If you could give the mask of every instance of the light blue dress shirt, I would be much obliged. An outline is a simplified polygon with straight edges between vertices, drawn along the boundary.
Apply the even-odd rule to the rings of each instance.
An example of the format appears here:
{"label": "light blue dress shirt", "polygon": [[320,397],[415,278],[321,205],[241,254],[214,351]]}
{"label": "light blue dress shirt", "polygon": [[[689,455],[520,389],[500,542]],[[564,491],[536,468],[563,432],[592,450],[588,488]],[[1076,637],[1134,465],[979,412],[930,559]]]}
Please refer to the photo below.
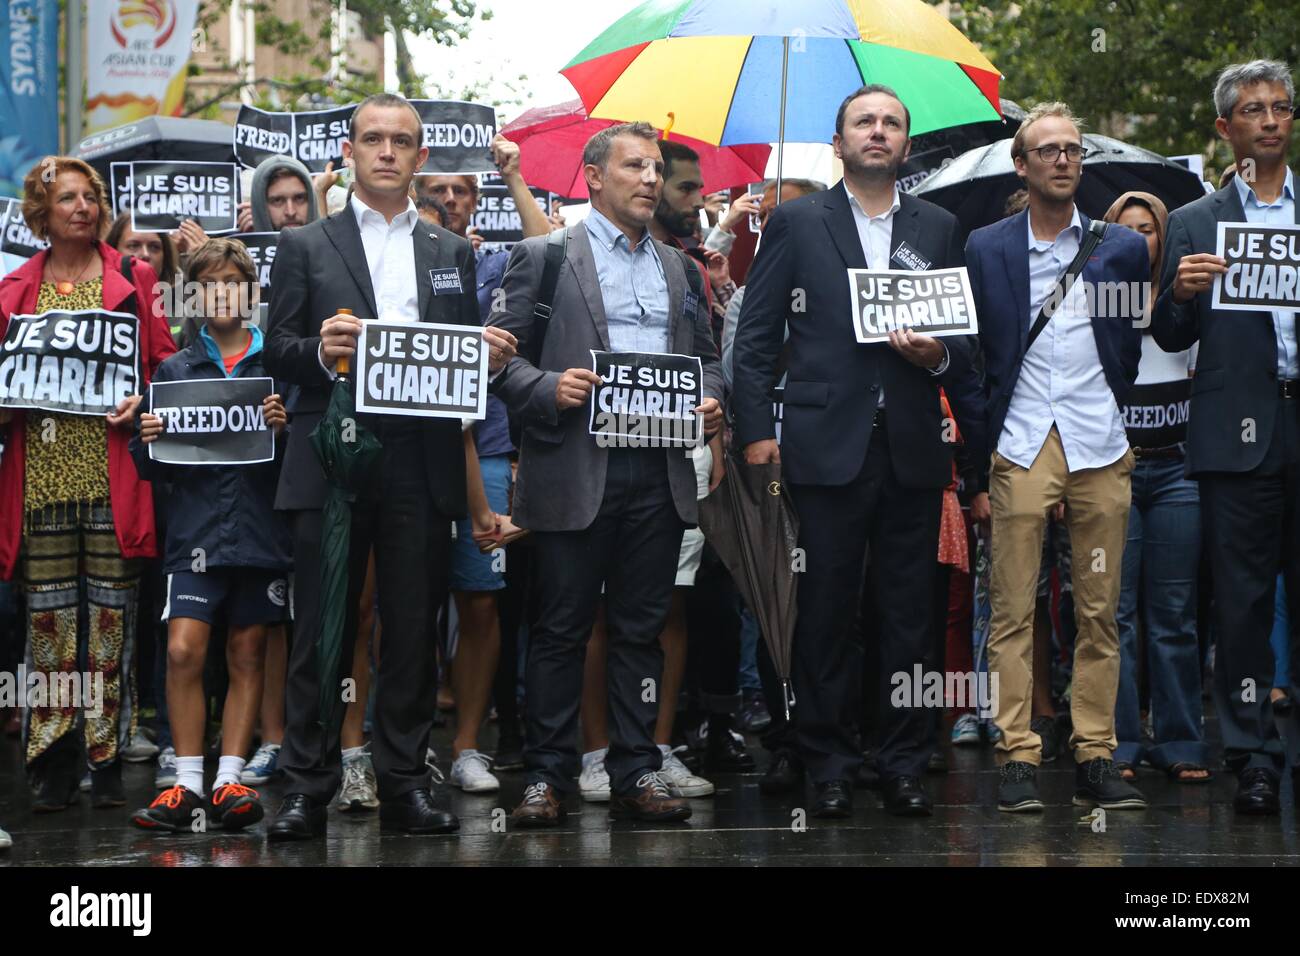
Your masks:
{"label": "light blue dress shirt", "polygon": [[[1293,172],[1288,168],[1282,193],[1274,202],[1267,204],[1261,202],[1252,187],[1239,176],[1233,178],[1247,222],[1272,225],[1296,225]],[[1279,377],[1286,379],[1300,379],[1300,350],[1297,346],[1296,312],[1275,311],[1271,312],[1277,347],[1277,365]]]}
{"label": "light blue dress shirt", "polygon": [[[1129,444],[1119,407],[1106,379],[1097,348],[1082,281],[1076,281],[1024,358],[997,446],[998,454],[1027,469],[1031,467],[1054,423],[1058,429],[1070,472],[1110,465],[1126,454]],[[1083,233],[1080,216],[1076,206],[1070,225],[1053,240],[1036,240],[1029,216],[1026,223],[1029,267],[1030,328],[1059,279],[1077,254]]]}
{"label": "light blue dress shirt", "polygon": [[669,291],[663,266],[648,229],[633,251],[625,234],[593,207],[585,220],[593,252],[607,322],[610,350],[616,352],[667,352],[669,339]]}

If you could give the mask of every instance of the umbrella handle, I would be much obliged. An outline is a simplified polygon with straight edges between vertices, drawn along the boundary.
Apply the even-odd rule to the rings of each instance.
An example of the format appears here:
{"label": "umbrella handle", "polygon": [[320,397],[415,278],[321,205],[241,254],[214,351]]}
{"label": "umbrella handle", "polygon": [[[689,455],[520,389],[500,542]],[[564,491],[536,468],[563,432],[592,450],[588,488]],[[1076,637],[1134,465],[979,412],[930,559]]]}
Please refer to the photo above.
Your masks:
{"label": "umbrella handle", "polygon": [[[350,374],[350,358],[345,355],[336,360],[335,369],[337,375],[344,376]],[[337,314],[352,315],[352,310],[348,308],[338,308]]]}

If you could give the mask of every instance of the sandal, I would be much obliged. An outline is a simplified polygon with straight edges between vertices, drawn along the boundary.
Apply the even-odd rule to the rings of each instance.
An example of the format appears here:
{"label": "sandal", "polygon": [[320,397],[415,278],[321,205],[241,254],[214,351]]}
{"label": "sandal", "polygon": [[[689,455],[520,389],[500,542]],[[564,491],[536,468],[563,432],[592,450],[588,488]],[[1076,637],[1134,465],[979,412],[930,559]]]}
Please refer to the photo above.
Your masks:
{"label": "sandal", "polygon": [[[1190,762],[1180,762],[1172,765],[1166,769],[1166,773],[1170,779],[1177,783],[1191,785],[1197,785],[1209,782],[1212,778],[1212,772],[1206,767]],[[1196,771],[1205,772],[1205,777],[1184,777],[1183,774]]]}

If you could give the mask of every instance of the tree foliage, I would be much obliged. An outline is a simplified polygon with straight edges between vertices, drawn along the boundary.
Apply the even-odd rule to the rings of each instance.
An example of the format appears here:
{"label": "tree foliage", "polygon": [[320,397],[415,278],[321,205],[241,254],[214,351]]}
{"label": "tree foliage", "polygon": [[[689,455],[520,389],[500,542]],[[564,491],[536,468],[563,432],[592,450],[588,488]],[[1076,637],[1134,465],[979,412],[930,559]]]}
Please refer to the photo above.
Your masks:
{"label": "tree foliage", "polygon": [[1216,169],[1231,161],[1231,153],[1214,132],[1213,82],[1226,64],[1263,57],[1300,65],[1300,19],[1294,6],[1261,0],[1234,0],[1230,3],[1181,0],[981,0],[953,3],[948,14],[954,24],[977,43],[1003,74],[1002,95],[1026,106],[1043,100],[1063,100],[1088,121],[1088,128],[1166,154],[1202,153]]}

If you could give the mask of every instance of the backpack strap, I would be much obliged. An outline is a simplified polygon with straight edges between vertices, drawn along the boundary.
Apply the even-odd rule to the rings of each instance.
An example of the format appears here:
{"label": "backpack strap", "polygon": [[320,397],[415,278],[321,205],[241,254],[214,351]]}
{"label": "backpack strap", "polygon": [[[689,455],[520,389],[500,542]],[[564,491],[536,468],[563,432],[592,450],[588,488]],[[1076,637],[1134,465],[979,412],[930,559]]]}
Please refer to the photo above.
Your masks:
{"label": "backpack strap", "polygon": [[531,360],[534,365],[539,364],[550,319],[560,271],[567,254],[568,227],[551,231],[545,245],[543,272],[533,312],[534,319],[533,336],[530,344]]}

